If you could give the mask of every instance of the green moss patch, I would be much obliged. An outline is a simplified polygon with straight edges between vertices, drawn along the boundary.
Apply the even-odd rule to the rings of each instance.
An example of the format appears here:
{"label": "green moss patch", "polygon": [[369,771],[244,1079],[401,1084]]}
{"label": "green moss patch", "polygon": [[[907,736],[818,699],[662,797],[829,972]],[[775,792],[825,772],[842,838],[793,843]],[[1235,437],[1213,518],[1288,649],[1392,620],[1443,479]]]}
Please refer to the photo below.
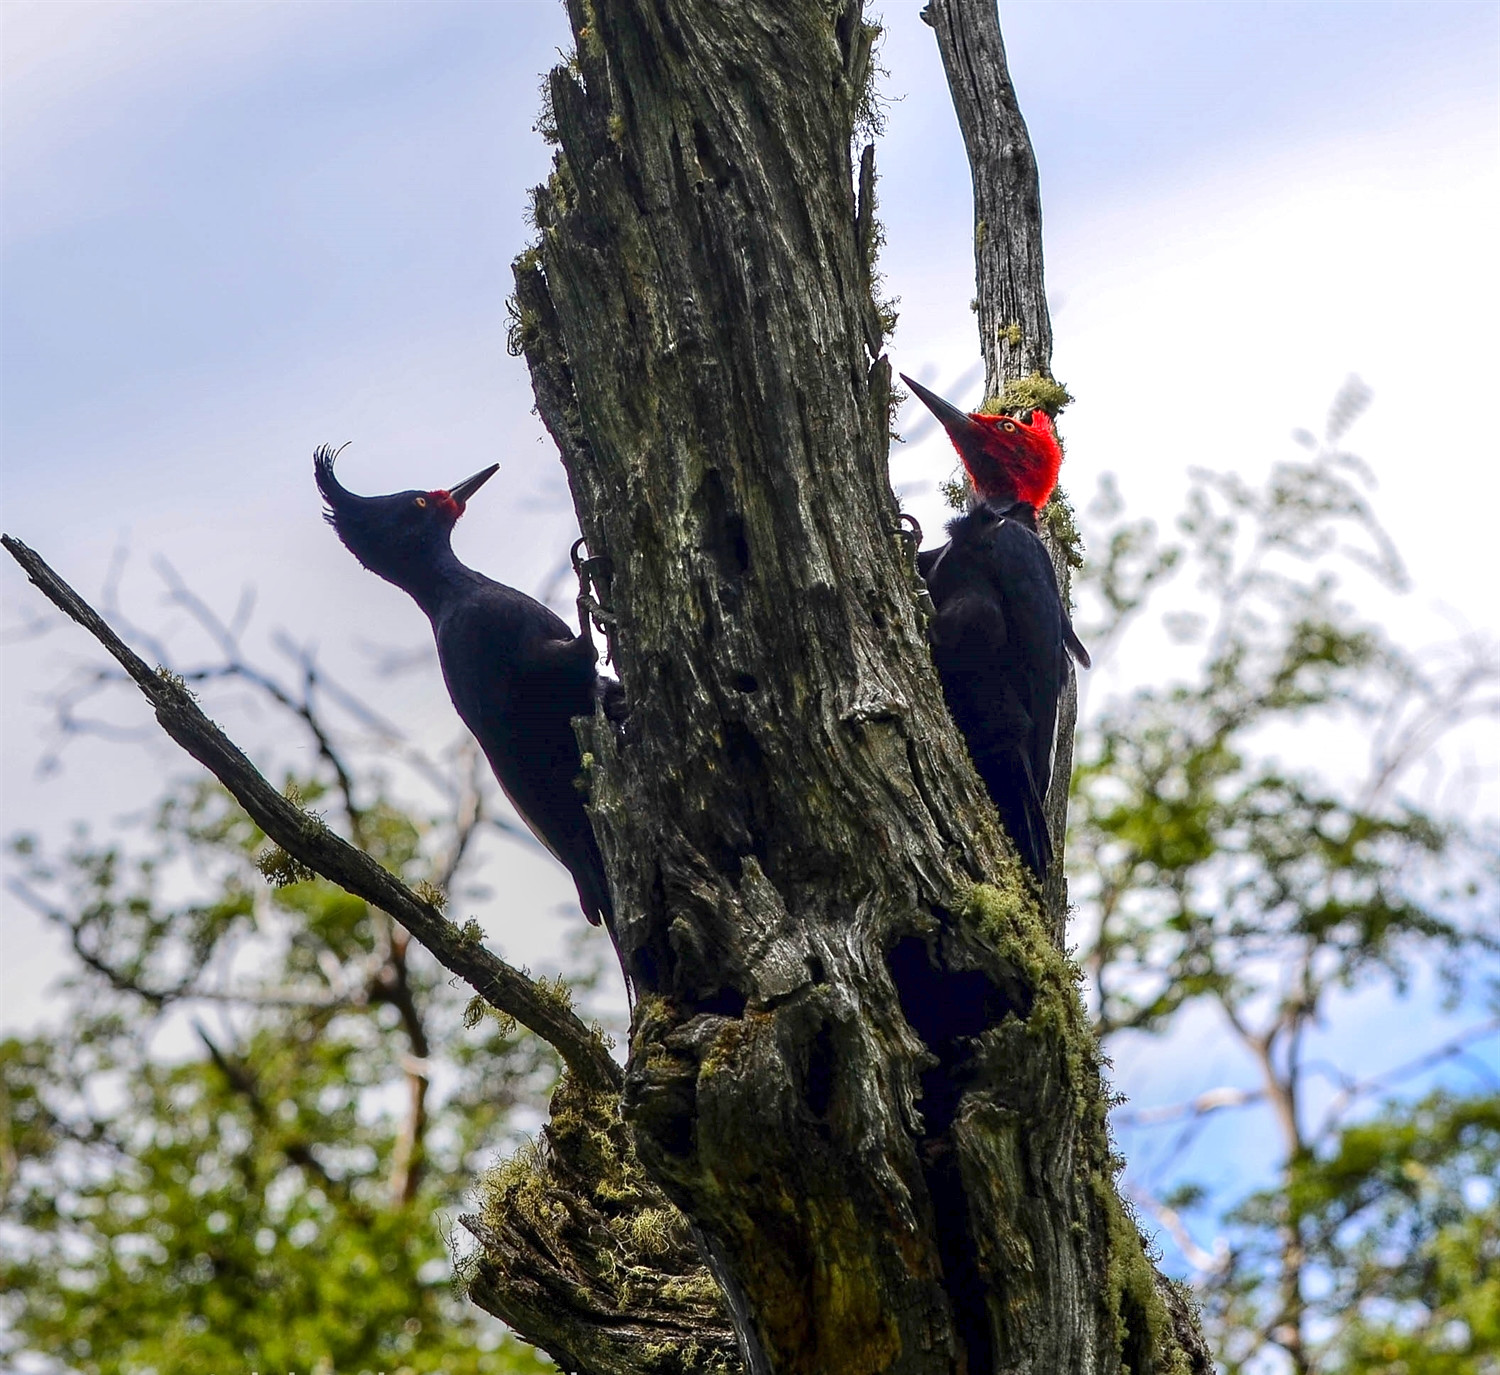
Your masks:
{"label": "green moss patch", "polygon": [[[979,412],[985,414],[1011,413],[1041,409],[1055,418],[1073,399],[1065,386],[1053,379],[1035,371],[1029,377],[1007,381],[1001,395],[986,399]],[[1019,325],[1014,325],[1006,328],[1015,330],[1017,336],[1014,342],[1018,346],[1020,339]]]}
{"label": "green moss patch", "polygon": [[[539,1138],[490,1172],[480,1183],[481,1218],[504,1252],[487,1251],[471,1268],[470,1279],[487,1267],[486,1286],[514,1284],[532,1294],[540,1276],[560,1303],[584,1313],[619,1315],[619,1332],[611,1343],[607,1322],[601,1324],[600,1339],[630,1353],[633,1368],[647,1375],[715,1375],[733,1370],[722,1298],[713,1277],[700,1262],[686,1218],[645,1175],[613,1094],[591,1090],[565,1074],[553,1096],[550,1119]],[[725,1334],[725,1345],[670,1336],[674,1333]],[[658,1337],[646,1342],[642,1335],[654,1329]]]}

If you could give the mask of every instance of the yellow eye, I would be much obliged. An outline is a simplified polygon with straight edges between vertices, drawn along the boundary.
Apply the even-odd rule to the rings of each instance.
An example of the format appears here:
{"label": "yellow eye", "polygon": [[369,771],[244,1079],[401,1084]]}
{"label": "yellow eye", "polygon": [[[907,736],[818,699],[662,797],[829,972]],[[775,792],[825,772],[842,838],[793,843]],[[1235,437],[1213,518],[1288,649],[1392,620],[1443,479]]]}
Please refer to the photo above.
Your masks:
{"label": "yellow eye", "polygon": [[415,500],[415,505],[420,508],[424,508],[428,505],[426,498],[419,495]]}
{"label": "yellow eye", "polygon": [[1016,426],[1013,422],[1007,421],[1003,425],[1003,429],[1008,432],[1013,432],[1016,430]]}

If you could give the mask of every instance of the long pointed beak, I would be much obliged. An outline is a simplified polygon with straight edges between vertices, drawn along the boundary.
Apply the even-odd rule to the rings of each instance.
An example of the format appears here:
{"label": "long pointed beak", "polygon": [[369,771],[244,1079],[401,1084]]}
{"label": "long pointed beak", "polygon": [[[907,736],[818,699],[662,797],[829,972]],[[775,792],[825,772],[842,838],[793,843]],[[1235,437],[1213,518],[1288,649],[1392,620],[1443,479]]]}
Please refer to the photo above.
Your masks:
{"label": "long pointed beak", "polygon": [[500,465],[496,463],[480,471],[449,489],[449,494],[460,504],[465,504],[473,494],[499,470]]}
{"label": "long pointed beak", "polygon": [[939,420],[962,452],[967,451],[969,441],[980,438],[985,432],[968,414],[904,374],[900,374],[901,379]]}

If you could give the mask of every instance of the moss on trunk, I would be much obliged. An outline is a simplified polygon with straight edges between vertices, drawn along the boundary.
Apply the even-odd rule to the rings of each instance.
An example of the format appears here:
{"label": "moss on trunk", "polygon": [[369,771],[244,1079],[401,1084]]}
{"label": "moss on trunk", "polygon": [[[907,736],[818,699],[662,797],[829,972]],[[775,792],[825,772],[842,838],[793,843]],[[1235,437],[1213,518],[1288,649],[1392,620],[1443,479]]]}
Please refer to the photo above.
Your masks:
{"label": "moss on trunk", "polygon": [[[691,1222],[727,1298],[747,1368],[781,1375],[879,1372],[1171,1370],[1179,1349],[1132,1227],[1120,1227],[1098,1058],[1047,908],[1007,840],[946,711],[926,645],[922,599],[886,475],[891,372],[880,348],[889,317],[874,297],[873,155],[854,161],[851,142],[867,103],[874,33],[857,4],[793,0],[569,0],[578,53],[548,83],[557,168],[535,199],[538,245],[516,264],[515,340],[530,362],[539,410],[559,446],[613,623],[610,643],[629,706],[623,723],[584,726],[592,814],[616,895],[615,940],[636,997],[623,1111],[646,1174]],[[522,1168],[498,1188],[483,1236],[535,1212],[536,1181]],[[505,1273],[475,1291],[502,1311]]]}

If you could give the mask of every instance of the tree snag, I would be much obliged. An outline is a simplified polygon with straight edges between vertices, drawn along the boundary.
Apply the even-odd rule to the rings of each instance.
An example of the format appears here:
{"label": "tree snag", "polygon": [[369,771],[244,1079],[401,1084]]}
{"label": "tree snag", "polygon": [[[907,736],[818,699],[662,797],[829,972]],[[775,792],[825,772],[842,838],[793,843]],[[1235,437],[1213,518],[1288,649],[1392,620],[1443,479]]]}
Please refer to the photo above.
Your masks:
{"label": "tree snag", "polygon": [[[696,1226],[728,1295],[746,1366],[758,1372],[1208,1369],[1185,1305],[1154,1271],[1115,1190],[1098,1056],[1052,921],[1004,835],[946,712],[925,643],[918,585],[901,540],[886,472],[890,379],[871,282],[873,157],[866,151],[857,188],[850,144],[868,99],[874,32],[856,3],[568,0],[577,59],[551,73],[547,95],[559,150],[552,178],[534,197],[539,243],[516,264],[516,338],[531,368],[539,410],[560,448],[612,622],[611,648],[630,706],[623,728],[597,718],[582,728],[592,813],[616,892],[616,941],[636,998],[623,1109],[645,1169]],[[1047,351],[1038,246],[1018,343],[990,359],[995,379],[1024,366],[1045,376]]]}
{"label": "tree snag", "polygon": [[[874,298],[873,150],[863,150],[856,184],[850,141],[869,106],[874,32],[856,0],[567,0],[578,52],[548,83],[557,167],[534,201],[539,243],[516,263],[516,329],[543,418],[560,448],[599,580],[629,715],[579,723],[592,815],[615,891],[617,944],[634,996],[629,1065],[616,1115],[617,1070],[599,1039],[560,1003],[272,789],[175,681],[151,670],[25,545],[4,541],[36,582],[124,664],[169,734],[222,779],[286,856],[380,905],[486,997],[556,1044],[571,1066],[540,1149],[500,1171],[470,1229],[483,1245],[470,1292],[573,1370],[835,1375],[875,1372],[1208,1372],[1211,1364],[1187,1300],[1155,1271],[1115,1187],[1099,1055],[1059,940],[1064,897],[1039,893],[1006,837],[946,710],[924,637],[922,597],[886,477],[891,371],[881,351],[886,316]],[[1035,176],[988,0],[931,6],[970,145],[978,203],[1008,206],[991,272],[981,232],[981,321],[992,388],[1010,405],[1058,404],[1050,378]],[[983,133],[997,108],[1004,136]]]}

